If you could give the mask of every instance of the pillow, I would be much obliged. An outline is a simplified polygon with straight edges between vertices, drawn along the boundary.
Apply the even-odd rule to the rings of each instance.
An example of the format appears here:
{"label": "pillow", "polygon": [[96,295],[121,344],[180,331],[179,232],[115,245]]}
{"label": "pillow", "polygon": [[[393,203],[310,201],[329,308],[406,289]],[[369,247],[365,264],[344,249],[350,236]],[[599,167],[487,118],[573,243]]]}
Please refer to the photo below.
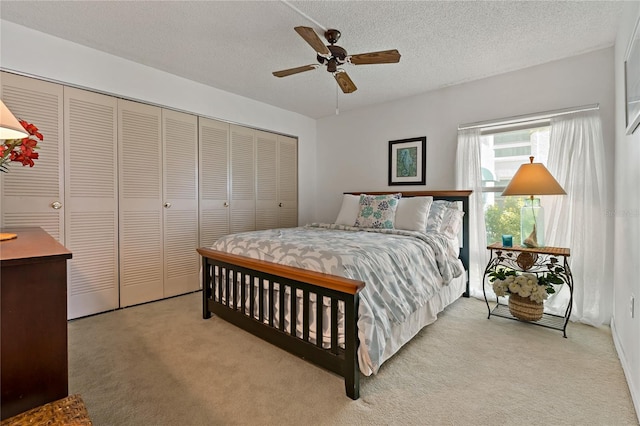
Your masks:
{"label": "pillow", "polygon": [[450,204],[448,201],[442,200],[436,200],[432,202],[429,211],[426,227],[427,232],[439,232],[443,220],[444,214],[447,208],[449,208]]}
{"label": "pillow", "polygon": [[341,208],[334,224],[341,225],[354,226],[359,212],[360,207],[359,202],[361,197],[357,195],[348,194],[344,194]]}
{"label": "pillow", "polygon": [[359,212],[355,223],[355,227],[385,229],[393,229],[396,210],[401,193],[396,194],[378,195],[368,195],[364,194],[360,195],[359,206],[360,204]]}
{"label": "pillow", "polygon": [[446,235],[450,239],[457,238],[462,227],[464,212],[460,210],[452,208],[447,208],[444,213],[443,218],[440,229],[440,232]]}
{"label": "pillow", "polygon": [[394,227],[398,229],[425,232],[426,227],[427,215],[434,197],[408,197],[399,199],[395,215]]}

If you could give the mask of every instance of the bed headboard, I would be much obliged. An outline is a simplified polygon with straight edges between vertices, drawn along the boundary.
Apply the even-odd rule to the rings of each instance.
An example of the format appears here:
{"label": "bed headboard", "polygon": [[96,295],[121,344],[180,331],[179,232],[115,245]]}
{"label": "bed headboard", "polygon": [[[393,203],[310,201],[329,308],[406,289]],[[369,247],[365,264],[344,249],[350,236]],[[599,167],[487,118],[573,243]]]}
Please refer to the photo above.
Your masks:
{"label": "bed headboard", "polygon": [[470,263],[469,236],[469,197],[473,191],[470,190],[437,190],[433,191],[383,191],[371,192],[367,191],[357,192],[345,192],[345,194],[359,195],[361,194],[380,195],[401,193],[403,197],[428,196],[432,196],[434,200],[441,200],[461,202],[462,209],[465,213],[463,217],[463,226],[462,245],[459,256],[467,272],[466,290],[464,296],[469,298],[469,278],[468,274]]}

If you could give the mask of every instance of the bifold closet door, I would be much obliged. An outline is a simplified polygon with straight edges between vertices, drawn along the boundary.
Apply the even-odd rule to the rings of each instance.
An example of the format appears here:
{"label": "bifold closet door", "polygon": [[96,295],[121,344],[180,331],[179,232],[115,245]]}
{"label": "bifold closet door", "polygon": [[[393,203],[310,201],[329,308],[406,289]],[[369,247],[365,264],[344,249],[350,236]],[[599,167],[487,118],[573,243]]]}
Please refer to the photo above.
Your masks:
{"label": "bifold closet door", "polygon": [[163,187],[164,267],[164,298],[199,290],[199,256],[196,250],[199,244],[198,235],[198,118],[194,115],[162,109],[162,129],[164,153],[163,170]]}
{"label": "bifold closet door", "polygon": [[278,160],[278,135],[262,131],[256,131],[256,230],[273,229],[279,227],[278,177],[278,172],[277,168]]}
{"label": "bifold closet door", "polygon": [[279,220],[278,227],[285,228],[298,226],[298,207],[297,200],[298,188],[297,183],[298,179],[297,158],[297,139],[292,137],[278,136],[278,160],[277,164],[278,176],[278,204],[279,212],[278,216]]}
{"label": "bifold closet door", "polygon": [[255,230],[255,192],[256,180],[255,163],[256,131],[252,129],[235,125],[230,125],[231,135],[230,143],[231,147],[230,160],[231,168],[230,173],[231,177],[230,206],[230,233],[237,233]]}
{"label": "bifold closet door", "polygon": [[[164,298],[163,282],[163,237],[162,150],[162,113],[161,108],[119,99],[118,104],[118,146],[119,168],[119,204],[120,306],[123,307]],[[175,151],[179,153],[179,145]]]}
{"label": "bifold closet door", "polygon": [[206,118],[199,118],[199,172],[200,214],[199,218],[200,226],[200,247],[211,247],[216,240],[228,234],[230,230],[230,200],[229,193],[230,169],[229,164],[230,154],[229,150],[230,124]]}
{"label": "bifold closet door", "polygon": [[18,119],[22,119],[36,126],[45,139],[37,144],[39,157],[35,162],[34,167],[24,166],[16,162],[9,163],[9,173],[0,173],[1,192],[0,197],[1,227],[40,227],[64,245],[64,178],[63,129],[62,119],[63,109],[63,86],[30,78],[2,72],[0,96],[5,104]]}
{"label": "bifold closet door", "polygon": [[117,154],[117,98],[72,88],[64,87],[65,179],[65,245],[74,255],[68,262],[68,318],[71,319],[115,309],[119,307],[118,262],[118,209]]}

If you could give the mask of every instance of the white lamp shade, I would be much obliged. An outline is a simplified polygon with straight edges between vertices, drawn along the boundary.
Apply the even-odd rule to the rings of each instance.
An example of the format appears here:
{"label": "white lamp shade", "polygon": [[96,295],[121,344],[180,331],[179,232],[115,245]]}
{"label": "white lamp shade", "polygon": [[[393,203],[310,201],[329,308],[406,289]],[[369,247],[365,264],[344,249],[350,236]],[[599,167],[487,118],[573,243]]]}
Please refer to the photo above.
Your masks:
{"label": "white lamp shade", "polygon": [[1,100],[0,101],[0,140],[13,139],[21,139],[29,136],[21,124]]}
{"label": "white lamp shade", "polygon": [[542,163],[533,163],[533,157],[530,156],[531,164],[522,164],[501,195],[506,196],[523,196],[546,195],[565,195],[566,193],[561,186]]}

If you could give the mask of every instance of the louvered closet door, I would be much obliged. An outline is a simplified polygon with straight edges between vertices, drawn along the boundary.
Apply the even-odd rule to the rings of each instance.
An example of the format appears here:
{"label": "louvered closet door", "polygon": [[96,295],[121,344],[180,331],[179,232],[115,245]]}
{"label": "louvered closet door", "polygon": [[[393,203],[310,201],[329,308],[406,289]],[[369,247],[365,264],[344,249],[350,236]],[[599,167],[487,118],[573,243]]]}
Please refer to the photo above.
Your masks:
{"label": "louvered closet door", "polygon": [[[118,99],[118,146],[119,168],[119,196],[120,288],[120,305],[123,307],[163,298],[163,232],[162,213],[163,208],[162,191],[162,171],[161,108]],[[179,154],[179,146],[175,150]]]}
{"label": "louvered closet door", "polygon": [[278,136],[278,164],[277,168],[278,172],[279,222],[279,227],[294,227],[298,226],[298,209],[297,198],[298,189],[297,182],[298,178],[297,161],[297,139],[284,136]]}
{"label": "louvered closet door", "polygon": [[229,123],[203,118],[199,118],[199,158],[200,228],[200,247],[211,247],[216,240],[228,234],[230,229],[229,220],[229,204],[230,200],[229,193],[229,139],[230,127]]}
{"label": "louvered closet door", "polygon": [[231,125],[231,161],[230,228],[231,233],[235,233],[255,230],[255,130],[235,125]]}
{"label": "louvered closet door", "polygon": [[198,242],[198,118],[193,115],[162,109],[163,128],[164,164],[163,168],[164,206],[163,216],[164,228],[164,296],[167,297],[199,290],[199,257],[197,252]]}
{"label": "louvered closet door", "polygon": [[1,98],[15,116],[35,125],[44,136],[44,141],[38,142],[39,150],[39,157],[32,168],[28,166],[23,167],[20,163],[10,163],[8,173],[0,173],[1,193],[0,198],[1,226],[6,227],[37,226],[42,228],[64,245],[64,190],[63,179],[64,173],[62,112],[63,108],[63,87],[60,85],[2,72],[1,77]]}
{"label": "louvered closet door", "polygon": [[118,213],[117,168],[117,98],[76,89],[64,87],[65,172],[65,245],[73,252],[73,257],[68,263],[68,317],[71,319],[114,309],[119,306],[118,270]]}
{"label": "louvered closet door", "polygon": [[256,131],[256,229],[261,230],[279,228],[278,188],[277,163],[277,155],[278,135],[262,131]]}

